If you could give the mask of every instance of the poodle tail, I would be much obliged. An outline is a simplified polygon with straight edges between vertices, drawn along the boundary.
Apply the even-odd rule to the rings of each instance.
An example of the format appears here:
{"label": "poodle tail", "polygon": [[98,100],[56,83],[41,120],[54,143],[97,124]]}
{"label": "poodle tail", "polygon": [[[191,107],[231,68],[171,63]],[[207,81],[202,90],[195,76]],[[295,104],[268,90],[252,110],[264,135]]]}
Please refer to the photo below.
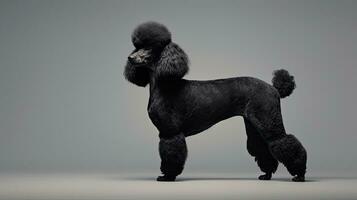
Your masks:
{"label": "poodle tail", "polygon": [[278,69],[280,70],[275,70],[273,73],[273,77],[272,82],[273,86],[277,89],[279,93],[281,98],[284,98],[290,95],[296,87],[294,79],[294,76],[291,76],[288,71],[283,69]]}

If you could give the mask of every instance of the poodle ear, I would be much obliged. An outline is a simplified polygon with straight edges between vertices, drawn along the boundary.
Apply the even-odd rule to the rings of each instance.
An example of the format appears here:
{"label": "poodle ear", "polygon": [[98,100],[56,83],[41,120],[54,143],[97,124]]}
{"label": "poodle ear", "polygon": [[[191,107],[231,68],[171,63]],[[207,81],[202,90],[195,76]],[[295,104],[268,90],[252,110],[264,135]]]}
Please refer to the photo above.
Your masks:
{"label": "poodle ear", "polygon": [[125,78],[130,82],[137,85],[137,86],[144,87],[150,82],[150,74],[149,69],[142,67],[137,67],[129,63],[131,62],[127,61],[127,63],[125,67],[124,74]]}
{"label": "poodle ear", "polygon": [[172,42],[165,46],[165,47],[161,53],[161,55],[157,63],[156,74],[157,77],[162,80],[173,80],[182,78],[188,71],[189,60],[185,52],[176,44]]}

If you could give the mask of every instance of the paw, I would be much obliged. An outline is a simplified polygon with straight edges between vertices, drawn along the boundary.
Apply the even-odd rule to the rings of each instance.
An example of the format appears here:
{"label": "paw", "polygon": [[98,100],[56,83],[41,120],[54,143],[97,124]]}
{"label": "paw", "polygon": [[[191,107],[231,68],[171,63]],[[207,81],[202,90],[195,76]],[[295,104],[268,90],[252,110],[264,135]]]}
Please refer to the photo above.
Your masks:
{"label": "paw", "polygon": [[160,182],[171,182],[175,181],[176,177],[174,176],[169,176],[163,175],[165,176],[158,176],[156,180]]}
{"label": "paw", "polygon": [[305,181],[305,177],[303,176],[296,176],[292,178],[292,181],[297,182],[304,182]]}
{"label": "paw", "polygon": [[272,175],[270,173],[266,173],[268,174],[261,175],[258,177],[260,181],[261,180],[271,180]]}

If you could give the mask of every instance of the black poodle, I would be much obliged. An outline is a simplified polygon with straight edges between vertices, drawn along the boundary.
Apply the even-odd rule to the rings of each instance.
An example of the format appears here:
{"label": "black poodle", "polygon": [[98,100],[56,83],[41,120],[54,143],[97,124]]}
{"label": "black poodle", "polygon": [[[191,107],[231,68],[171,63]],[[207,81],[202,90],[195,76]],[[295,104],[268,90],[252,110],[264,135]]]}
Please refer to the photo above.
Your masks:
{"label": "black poodle", "polygon": [[147,22],[138,26],[133,32],[131,36],[135,49],[129,56],[124,73],[126,80],[144,88],[149,83],[150,95],[147,109],[150,118],[159,131],[159,151],[161,159],[161,170],[164,176],[159,176],[156,181],[173,181],[183,170],[187,152],[185,137],[197,134],[209,128],[213,125],[221,121],[234,116],[242,116],[246,127],[247,137],[247,148],[250,155],[254,156],[257,163],[264,175],[258,177],[262,180],[270,180],[273,173],[277,170],[278,162],[282,162],[293,177],[292,181],[304,181],[305,177],[307,156],[306,151],[302,145],[294,135],[285,133],[280,107],[280,99],[289,96],[295,88],[294,76],[289,75],[288,71],[282,69],[275,71],[272,81],[272,85],[253,77],[239,77],[206,81],[186,80],[181,78],[188,72],[189,60],[184,51],[171,40],[171,34],[164,25],[154,22]]}

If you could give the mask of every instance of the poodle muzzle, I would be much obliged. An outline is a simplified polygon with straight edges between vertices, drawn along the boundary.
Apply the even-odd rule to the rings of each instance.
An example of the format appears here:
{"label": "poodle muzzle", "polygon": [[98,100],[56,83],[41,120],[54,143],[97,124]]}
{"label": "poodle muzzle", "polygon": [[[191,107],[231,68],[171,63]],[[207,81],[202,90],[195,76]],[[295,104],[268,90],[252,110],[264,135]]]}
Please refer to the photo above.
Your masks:
{"label": "poodle muzzle", "polygon": [[129,62],[137,67],[140,67],[145,65],[151,62],[152,60],[152,50],[150,49],[140,49],[135,51],[128,56],[128,60]]}

